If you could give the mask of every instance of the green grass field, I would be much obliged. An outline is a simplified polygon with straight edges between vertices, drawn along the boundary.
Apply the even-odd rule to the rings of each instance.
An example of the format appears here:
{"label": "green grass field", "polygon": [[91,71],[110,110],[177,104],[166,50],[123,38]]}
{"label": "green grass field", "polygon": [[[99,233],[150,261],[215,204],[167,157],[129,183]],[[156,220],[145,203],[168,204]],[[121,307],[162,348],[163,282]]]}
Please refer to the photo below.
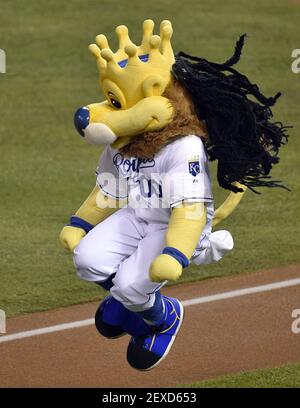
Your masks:
{"label": "green grass field", "polygon": [[189,388],[300,388],[300,364],[295,364],[293,365],[289,365],[272,369],[264,369],[247,372],[243,372],[235,375],[229,375],[207,381],[200,382],[186,386]]}
{"label": "green grass field", "polygon": [[[71,256],[61,248],[58,239],[60,230],[69,217],[78,207],[94,185],[94,171],[99,154],[99,149],[86,145],[75,132],[72,122],[73,114],[77,107],[102,99],[98,89],[95,61],[89,54],[87,47],[98,33],[106,33],[116,46],[113,30],[117,24],[127,24],[130,28],[133,40],[140,40],[141,24],[145,18],[153,18],[157,23],[166,18],[172,20],[174,27],[174,48],[221,62],[231,55],[234,43],[240,34],[247,32],[249,36],[239,68],[262,87],[263,92],[271,95],[282,89],[284,96],[274,111],[277,119],[294,125],[289,144],[281,152],[282,163],[274,170],[274,177],[286,181],[292,189],[292,194],[282,190],[264,190],[260,197],[249,192],[236,212],[222,227],[230,229],[235,239],[236,249],[219,264],[198,268],[192,267],[186,271],[183,280],[193,280],[249,272],[263,268],[299,262],[300,229],[296,227],[300,198],[299,177],[300,141],[299,136],[300,76],[291,72],[291,51],[300,47],[300,6],[291,1],[281,0],[218,0],[186,1],[172,0],[146,2],[135,0],[117,2],[110,0],[68,0],[16,0],[1,3],[0,46],[7,54],[7,74],[0,75],[1,109],[0,133],[1,153],[1,213],[0,228],[1,234],[0,307],[12,315],[53,308],[98,299],[101,293],[97,287],[81,281],[75,276]],[[215,186],[216,199],[218,203],[227,195]]]}

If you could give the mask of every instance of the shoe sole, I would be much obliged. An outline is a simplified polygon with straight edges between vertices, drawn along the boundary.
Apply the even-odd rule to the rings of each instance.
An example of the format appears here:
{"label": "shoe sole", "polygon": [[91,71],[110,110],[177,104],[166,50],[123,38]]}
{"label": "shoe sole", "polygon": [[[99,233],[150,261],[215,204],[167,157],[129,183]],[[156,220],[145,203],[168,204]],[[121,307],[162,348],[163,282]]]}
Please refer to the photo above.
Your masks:
{"label": "shoe sole", "polygon": [[100,334],[101,336],[106,338],[109,339],[117,339],[125,336],[126,335],[128,334],[125,332],[121,334],[116,336],[105,336]]}
{"label": "shoe sole", "polygon": [[180,321],[176,330],[176,331],[172,337],[173,337],[168,346],[165,352],[161,358],[153,365],[152,366],[145,369],[138,369],[134,367],[137,371],[149,371],[153,369],[159,365],[167,356],[170,350],[173,345],[179,331],[181,327],[182,323],[184,319],[184,309],[182,303],[178,300],[180,307]]}

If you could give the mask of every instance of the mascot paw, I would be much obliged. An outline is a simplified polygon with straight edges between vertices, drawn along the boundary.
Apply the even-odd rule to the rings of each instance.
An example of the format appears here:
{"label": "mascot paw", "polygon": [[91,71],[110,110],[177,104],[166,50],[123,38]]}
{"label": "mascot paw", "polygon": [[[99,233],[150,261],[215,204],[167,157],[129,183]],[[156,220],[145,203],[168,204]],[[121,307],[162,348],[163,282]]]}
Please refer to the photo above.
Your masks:
{"label": "mascot paw", "polygon": [[149,273],[150,275],[150,279],[155,282],[161,282],[167,280],[175,281],[181,276],[182,272],[182,267],[178,261],[171,256],[166,254],[161,254],[153,261],[150,267]]}
{"label": "mascot paw", "polygon": [[59,237],[60,241],[64,248],[72,252],[77,246],[81,240],[86,234],[84,230],[80,228],[76,227],[69,226],[65,226],[62,230]]}

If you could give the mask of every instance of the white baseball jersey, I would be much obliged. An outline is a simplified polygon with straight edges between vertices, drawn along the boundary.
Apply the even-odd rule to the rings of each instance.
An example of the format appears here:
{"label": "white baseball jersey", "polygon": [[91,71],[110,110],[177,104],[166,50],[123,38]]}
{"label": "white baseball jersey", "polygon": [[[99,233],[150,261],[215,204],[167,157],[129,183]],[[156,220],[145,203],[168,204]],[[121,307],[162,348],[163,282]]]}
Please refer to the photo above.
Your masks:
{"label": "white baseball jersey", "polygon": [[171,209],[185,202],[207,202],[207,229],[210,229],[211,220],[213,215],[213,200],[208,160],[203,143],[199,137],[192,135],[181,138],[167,145],[152,159],[141,159],[134,157],[128,158],[123,156],[119,151],[108,146],[101,155],[97,169],[97,183],[103,194],[122,199],[128,198],[128,206],[133,208],[137,217],[148,222],[168,223],[170,217]]}

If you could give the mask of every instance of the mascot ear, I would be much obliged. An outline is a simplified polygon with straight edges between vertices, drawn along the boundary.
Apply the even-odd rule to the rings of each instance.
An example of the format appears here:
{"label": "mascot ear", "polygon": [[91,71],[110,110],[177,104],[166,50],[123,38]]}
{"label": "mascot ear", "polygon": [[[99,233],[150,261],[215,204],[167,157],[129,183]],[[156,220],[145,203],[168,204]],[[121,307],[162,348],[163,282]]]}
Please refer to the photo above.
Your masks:
{"label": "mascot ear", "polygon": [[161,96],[165,89],[166,83],[166,82],[161,76],[155,75],[153,75],[144,80],[142,86],[144,97]]}

